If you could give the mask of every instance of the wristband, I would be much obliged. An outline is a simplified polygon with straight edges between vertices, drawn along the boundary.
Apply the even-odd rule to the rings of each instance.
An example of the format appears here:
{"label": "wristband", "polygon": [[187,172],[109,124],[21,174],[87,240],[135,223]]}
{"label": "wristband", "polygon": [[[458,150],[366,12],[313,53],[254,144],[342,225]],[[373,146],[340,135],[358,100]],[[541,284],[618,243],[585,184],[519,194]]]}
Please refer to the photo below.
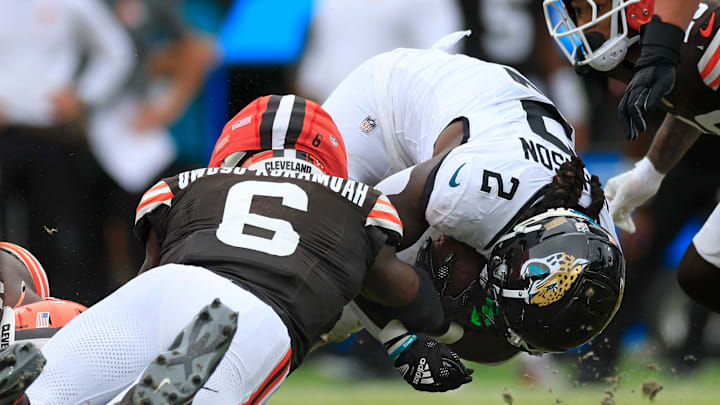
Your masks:
{"label": "wristband", "polygon": [[653,15],[650,22],[641,27],[641,46],[643,49],[648,48],[652,48],[655,55],[646,55],[646,52],[641,52],[641,56],[636,65],[636,70],[653,63],[657,59],[662,58],[671,62],[676,65],[680,62],[681,50],[685,33],[680,27],[672,24],[663,22],[657,15]]}
{"label": "wristband", "polygon": [[377,337],[383,344],[386,349],[389,356],[393,361],[418,338],[416,335],[410,333],[400,321],[395,319],[389,322],[379,333]]}

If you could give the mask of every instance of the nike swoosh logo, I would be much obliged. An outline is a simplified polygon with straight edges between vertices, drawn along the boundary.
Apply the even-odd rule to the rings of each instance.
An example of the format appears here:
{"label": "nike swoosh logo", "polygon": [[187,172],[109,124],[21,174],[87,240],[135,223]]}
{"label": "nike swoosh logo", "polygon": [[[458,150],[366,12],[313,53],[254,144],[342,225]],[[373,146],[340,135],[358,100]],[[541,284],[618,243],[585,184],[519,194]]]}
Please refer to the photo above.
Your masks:
{"label": "nike swoosh logo", "polygon": [[166,378],[163,379],[158,386],[157,389],[154,390],[154,392],[158,392],[164,385],[172,383],[170,379],[166,377]]}
{"label": "nike swoosh logo", "polygon": [[707,38],[711,35],[714,23],[715,16],[715,12],[713,12],[711,16],[710,20],[706,28],[704,29],[700,29],[699,31],[702,36]]}
{"label": "nike swoosh logo", "polygon": [[456,179],[459,172],[466,163],[463,163],[462,165],[458,167],[451,178],[449,183],[450,187],[458,187],[460,184],[456,182]]}

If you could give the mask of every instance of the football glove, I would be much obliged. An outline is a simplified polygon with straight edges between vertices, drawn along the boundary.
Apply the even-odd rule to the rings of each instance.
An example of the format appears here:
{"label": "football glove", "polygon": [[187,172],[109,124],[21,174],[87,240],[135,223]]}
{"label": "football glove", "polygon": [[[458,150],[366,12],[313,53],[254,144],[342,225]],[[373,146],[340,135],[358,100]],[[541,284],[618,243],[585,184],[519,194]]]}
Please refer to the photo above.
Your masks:
{"label": "football glove", "polygon": [[[455,267],[455,263],[457,259],[453,253],[448,254],[444,259],[442,264],[436,267],[432,260],[432,239],[428,238],[418,252],[418,254],[415,265],[427,271],[432,278],[435,289],[441,300],[446,319],[451,319],[469,303],[472,291],[479,285],[477,280],[472,281],[468,286],[455,296],[451,296],[447,291],[448,283],[452,277]],[[477,264],[482,267],[484,264]]]}
{"label": "football glove", "polygon": [[384,344],[395,367],[408,384],[418,391],[435,392],[443,392],[457,388],[473,380],[471,376],[474,370],[465,367],[458,355],[443,344],[439,343],[428,335],[405,333]]}
{"label": "football glove", "polygon": [[657,16],[653,16],[650,22],[641,27],[641,55],[634,67],[635,73],[627,88],[618,108],[620,121],[626,138],[632,140],[636,139],[639,133],[646,130],[646,123],[642,113],[655,110],[662,98],[673,90],[675,83],[675,67],[680,61],[680,53],[685,31],[673,24],[665,23]]}
{"label": "football glove", "polygon": [[615,224],[621,229],[632,234],[637,230],[631,216],[634,210],[656,194],[660,186],[665,175],[657,171],[650,160],[646,157],[635,164],[635,167],[631,170],[611,178],[607,183],[605,190],[605,194],[608,199],[610,208]]}

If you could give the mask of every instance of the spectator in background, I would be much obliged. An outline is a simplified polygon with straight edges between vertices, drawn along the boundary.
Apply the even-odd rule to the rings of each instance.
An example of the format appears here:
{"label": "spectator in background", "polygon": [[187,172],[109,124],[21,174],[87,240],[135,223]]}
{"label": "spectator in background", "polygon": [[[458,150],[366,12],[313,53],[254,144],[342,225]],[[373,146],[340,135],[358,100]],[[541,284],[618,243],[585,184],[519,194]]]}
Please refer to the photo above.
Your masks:
{"label": "spectator in background", "polygon": [[[108,273],[107,292],[122,284],[134,275],[142,260],[143,252],[132,236],[132,213],[141,193],[170,167],[176,157],[176,147],[168,129],[184,112],[204,83],[206,73],[216,60],[216,53],[211,40],[191,30],[179,14],[181,2],[164,0],[105,0],[133,40],[137,62],[127,84],[113,97],[113,101],[92,113],[89,126],[92,149],[106,174],[96,185],[97,194],[105,196],[96,207],[97,216],[103,220]],[[202,138],[202,133],[196,133],[197,137]]]}
{"label": "spectator in background", "polygon": [[400,0],[388,1],[374,0],[361,2],[350,0],[320,0],[317,5],[311,24],[305,52],[298,69],[295,86],[297,93],[319,102],[325,100],[336,86],[356,67],[365,60],[380,53],[401,47],[414,48],[428,48],[445,35],[463,29],[460,11],[452,1],[442,0]]}
{"label": "spectator in background", "polygon": [[[169,128],[177,147],[176,169],[172,172],[177,172],[207,164],[216,140],[221,132],[229,117],[228,83],[227,66],[219,60],[207,74],[204,85],[187,107],[183,115]],[[219,59],[223,53],[222,46],[219,42],[219,33],[223,23],[226,19],[228,7],[233,0],[183,0],[182,15],[190,29],[205,37],[213,38]]]}
{"label": "spectator in background", "polygon": [[480,59],[515,67],[545,92],[576,130],[576,149],[579,153],[586,149],[589,141],[589,106],[587,94],[583,82],[567,64],[548,35],[541,7],[533,0],[460,0],[456,3],[461,7],[465,26],[473,31],[473,35],[464,41],[465,47],[463,53]]}
{"label": "spectator in background", "polygon": [[[90,198],[98,198],[87,189],[90,162],[82,123],[86,114],[106,102],[108,98],[124,81],[133,61],[130,41],[104,4],[97,0],[46,0],[22,1],[0,0],[0,133],[0,195],[2,238],[27,245],[43,263],[50,263],[54,271],[48,275],[59,296],[75,299],[90,288],[91,271],[99,268],[89,247],[91,240],[99,235],[96,224],[84,216]],[[80,296],[80,301],[86,301],[85,296]]]}

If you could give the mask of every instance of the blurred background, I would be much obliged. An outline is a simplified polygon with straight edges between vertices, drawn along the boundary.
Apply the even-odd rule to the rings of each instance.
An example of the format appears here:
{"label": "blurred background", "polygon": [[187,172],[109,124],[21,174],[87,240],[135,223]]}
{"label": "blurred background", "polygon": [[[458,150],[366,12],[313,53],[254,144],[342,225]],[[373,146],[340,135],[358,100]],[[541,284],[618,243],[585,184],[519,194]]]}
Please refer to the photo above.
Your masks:
{"label": "blurred background", "polygon": [[[652,136],[626,143],[618,127],[616,105],[625,87],[598,75],[577,76],[556,48],[546,30],[539,0],[37,0],[24,2],[0,1],[0,238],[26,246],[45,265],[55,296],[91,305],[132,277],[143,261],[144,251],[132,234],[134,210],[141,194],[160,178],[186,169],[205,165],[225,121],[251,100],[265,94],[295,93],[322,103],[344,76],[368,57],[399,47],[427,48],[446,33],[469,28],[474,31],[457,52],[516,67],[546,93],[577,129],[577,149],[591,171],[605,181],[643,157]],[[461,403],[632,403],[644,403],[642,384],[654,380],[665,387],[654,400],[658,403],[717,403],[712,394],[720,391],[720,319],[689,302],[676,285],[674,270],[691,239],[719,198],[720,168],[713,160],[720,138],[704,136],[666,178],[658,196],[636,214],[637,233],[621,235],[629,267],[624,303],[610,327],[590,344],[573,353],[539,358],[520,357],[500,366],[477,366],[474,383],[445,396],[416,394],[398,378],[382,350],[362,333],[318,351],[286,383],[270,403],[365,403],[430,402],[449,399]]]}

